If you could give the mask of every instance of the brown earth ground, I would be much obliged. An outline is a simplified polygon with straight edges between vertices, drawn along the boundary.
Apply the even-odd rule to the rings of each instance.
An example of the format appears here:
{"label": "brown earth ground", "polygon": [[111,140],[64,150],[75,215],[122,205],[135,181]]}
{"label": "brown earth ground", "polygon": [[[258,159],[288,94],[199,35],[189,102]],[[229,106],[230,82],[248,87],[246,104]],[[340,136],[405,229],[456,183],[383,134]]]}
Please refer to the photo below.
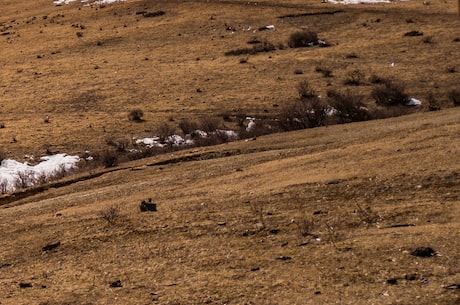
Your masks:
{"label": "brown earth ground", "polygon": [[[277,134],[211,147],[185,150],[127,163],[112,169],[93,169],[54,184],[0,198],[0,304],[460,304],[460,238],[460,148],[460,108],[425,113],[426,105],[413,114],[402,117]],[[276,114],[280,105],[296,96],[295,85],[307,78],[322,95],[329,88],[343,89],[343,80],[347,72],[358,68],[368,77],[373,73],[403,80],[410,95],[422,99],[432,92],[436,93],[443,108],[448,108],[447,92],[458,87],[458,73],[445,70],[459,64],[459,21],[454,1],[431,1],[427,6],[418,1],[373,5],[344,6],[308,1],[259,2],[217,1],[201,2],[131,1],[99,8],[74,4],[55,7],[51,1],[5,1],[0,10],[1,43],[1,115],[0,143],[9,156],[20,158],[25,154],[44,154],[45,148],[68,153],[103,150],[109,138],[151,136],[162,122],[174,124],[185,118],[244,114],[257,115]],[[247,56],[248,62],[241,65],[239,57],[223,56],[227,51],[244,47],[254,36],[284,45],[291,33],[304,26],[315,30],[321,38],[333,44],[330,48],[278,49],[274,52]],[[146,112],[144,123],[129,122],[126,114],[135,107]],[[151,197],[159,211],[141,213],[138,204]],[[437,254],[424,258],[410,254],[418,247],[432,247]],[[319,65],[332,69],[334,78],[324,78],[313,70]],[[135,12],[164,10],[164,16],[145,18]],[[274,23],[276,31],[251,32],[243,29],[256,28]],[[368,94],[373,86],[369,84],[349,89]],[[421,37],[402,37],[411,29],[426,33]],[[322,13],[281,19],[287,14]],[[47,251],[42,248],[59,240],[58,247]],[[421,41],[432,35],[432,43]]]}
{"label": "brown earth ground", "polygon": [[[393,78],[405,85],[408,94],[423,101],[422,112],[428,107],[427,96],[432,92],[443,108],[453,105],[447,98],[448,91],[458,88],[459,79],[460,43],[459,20],[455,1],[429,1],[429,6],[417,1],[370,5],[337,5],[315,1],[136,1],[132,0],[103,7],[92,7],[77,3],[55,7],[51,0],[26,1],[4,0],[0,12],[0,76],[0,125],[0,145],[8,156],[20,160],[26,155],[42,155],[48,150],[73,154],[106,150],[108,139],[126,139],[156,135],[159,126],[166,121],[179,132],[178,123],[184,118],[216,117],[221,119],[222,127],[234,127],[235,123],[222,121],[223,115],[232,118],[237,115],[267,116],[276,115],[287,102],[297,96],[296,87],[301,80],[308,80],[320,95],[325,95],[327,89],[349,90],[353,93],[366,95],[369,105],[375,105],[369,94],[374,86],[367,80],[373,75]],[[333,45],[328,48],[287,48],[289,35],[301,29],[317,31],[319,38]],[[224,56],[225,52],[253,46],[247,43],[254,38],[269,41],[278,47],[276,51],[254,55]],[[365,77],[363,86],[343,86],[343,80],[354,70],[360,70]],[[143,110],[145,122],[140,124],[128,120],[129,111],[136,108]],[[142,11],[152,12],[163,11],[163,16],[147,18],[137,13]],[[333,77],[326,78],[314,70],[318,67],[331,70]],[[275,25],[275,31],[257,31],[265,25]],[[423,32],[424,36],[404,37],[410,31]],[[239,61],[247,58],[247,64]]]}

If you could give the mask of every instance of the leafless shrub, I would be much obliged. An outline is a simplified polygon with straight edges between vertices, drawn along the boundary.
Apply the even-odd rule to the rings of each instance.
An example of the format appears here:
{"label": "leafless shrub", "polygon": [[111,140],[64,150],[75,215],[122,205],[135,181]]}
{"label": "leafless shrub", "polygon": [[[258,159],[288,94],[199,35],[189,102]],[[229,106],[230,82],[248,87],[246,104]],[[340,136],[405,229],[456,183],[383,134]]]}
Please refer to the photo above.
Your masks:
{"label": "leafless shrub", "polygon": [[174,134],[175,134],[175,128],[168,124],[169,123],[164,122],[159,126],[157,130],[157,134],[160,138],[161,139],[165,139]]}
{"label": "leafless shrub", "polygon": [[0,183],[0,194],[6,194],[8,191],[8,185],[7,181],[3,180]]}
{"label": "leafless shrub", "polygon": [[407,103],[409,99],[408,95],[404,91],[404,85],[400,83],[397,83],[393,81],[387,80],[382,84],[372,90],[371,95],[375,100],[378,105],[385,106],[403,105]]}
{"label": "leafless shrub", "polygon": [[131,141],[127,139],[123,139],[115,140],[111,138],[107,138],[109,139],[106,139],[106,143],[110,146],[114,147],[119,152],[125,152],[127,151],[129,146],[131,143]]}
{"label": "leafless shrub", "polygon": [[454,89],[448,92],[448,96],[449,100],[453,102],[454,106],[460,106],[460,90]]}
{"label": "leafless shrub", "polygon": [[355,70],[348,72],[345,79],[343,83],[346,85],[351,85],[358,86],[363,84],[364,76],[365,78],[364,73],[363,73],[359,70]]}
{"label": "leafless shrub", "polygon": [[298,234],[302,237],[312,236],[316,236],[313,233],[315,226],[314,219],[311,217],[306,216],[308,215],[303,215],[300,219],[295,222],[297,229]]}
{"label": "leafless shrub", "polygon": [[381,220],[381,218],[379,214],[373,210],[372,209],[369,205],[364,208],[362,208],[357,202],[356,204],[357,208],[355,212],[361,221],[365,223],[369,227],[377,223]]}
{"label": "leafless shrub", "polygon": [[248,201],[249,206],[251,213],[255,216],[257,220],[260,225],[260,228],[258,229],[262,230],[265,229],[266,226],[265,221],[265,209],[264,204],[263,202],[255,201]]}
{"label": "leafless shrub", "polygon": [[190,134],[194,131],[198,129],[198,124],[194,121],[192,121],[187,119],[183,119],[179,124],[179,127],[182,131],[184,135]]}
{"label": "leafless shrub", "polygon": [[309,98],[316,97],[317,95],[315,91],[307,80],[302,80],[304,81],[299,82],[297,86],[297,91],[300,97],[303,98]]}
{"label": "leafless shrub", "polygon": [[128,119],[131,121],[138,122],[142,122],[143,120],[143,116],[144,114],[142,110],[140,109],[134,109],[130,111],[128,115]]}
{"label": "leafless shrub", "polygon": [[360,121],[365,121],[371,119],[371,117],[367,107],[363,102],[364,97],[362,96],[352,94],[348,90],[345,94],[334,90],[329,90],[327,93],[331,106],[335,109],[335,116],[339,119],[338,123],[346,123]]}
{"label": "leafless shrub", "polygon": [[102,164],[107,168],[113,167],[117,166],[119,161],[119,157],[116,151],[114,150],[106,150],[102,153],[101,158]]}
{"label": "leafless shrub", "polygon": [[108,222],[108,224],[112,225],[116,224],[116,223],[120,218],[121,217],[120,208],[118,205],[111,205],[100,211],[99,212],[99,216]]}
{"label": "leafless shrub", "polygon": [[296,99],[284,107],[283,108],[279,117],[280,128],[285,131],[317,127],[325,125],[327,115],[326,111],[328,106],[317,97],[310,98]]}
{"label": "leafless shrub", "polygon": [[200,120],[200,125],[199,123],[200,128],[198,128],[206,132],[213,132],[218,129],[218,128],[220,124],[220,120],[216,118],[210,117],[205,117]]}
{"label": "leafless shrub", "polygon": [[16,189],[24,189],[34,184],[35,182],[35,180],[34,173],[26,170],[27,171],[22,171],[18,172],[18,176],[15,180],[14,184]]}
{"label": "leafless shrub", "polygon": [[427,97],[428,105],[429,112],[430,111],[437,111],[441,109],[441,107],[434,93],[432,92],[430,92]]}
{"label": "leafless shrub", "polygon": [[298,31],[291,34],[288,41],[288,46],[292,48],[307,47],[309,47],[314,45],[318,43],[318,36],[316,32],[304,30],[305,31]]}

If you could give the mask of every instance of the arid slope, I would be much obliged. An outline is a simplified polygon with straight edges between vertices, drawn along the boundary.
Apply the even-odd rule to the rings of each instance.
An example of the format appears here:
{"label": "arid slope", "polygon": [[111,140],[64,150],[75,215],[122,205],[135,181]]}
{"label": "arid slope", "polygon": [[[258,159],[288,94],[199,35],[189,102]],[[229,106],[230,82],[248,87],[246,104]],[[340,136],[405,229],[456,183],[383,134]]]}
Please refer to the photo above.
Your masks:
{"label": "arid slope", "polygon": [[[94,178],[47,190],[0,206],[0,300],[2,304],[341,304],[459,304],[459,290],[451,285],[460,283],[459,255],[460,135],[460,109],[454,108],[444,111],[423,113],[397,118],[321,128],[275,135],[213,147],[184,151],[130,163]],[[159,211],[141,213],[138,205],[149,197],[156,203]],[[418,247],[431,247],[437,254],[427,258],[410,255]],[[112,224],[105,220],[110,207],[118,211]],[[61,244],[54,249],[43,252],[43,247],[57,241]]]}

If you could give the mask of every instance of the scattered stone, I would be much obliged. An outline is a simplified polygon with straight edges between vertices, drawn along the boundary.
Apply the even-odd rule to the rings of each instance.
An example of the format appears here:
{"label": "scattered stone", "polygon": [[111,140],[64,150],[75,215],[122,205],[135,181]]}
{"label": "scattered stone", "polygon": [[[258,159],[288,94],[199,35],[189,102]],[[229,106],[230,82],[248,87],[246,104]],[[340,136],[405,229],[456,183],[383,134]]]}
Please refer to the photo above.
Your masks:
{"label": "scattered stone", "polygon": [[121,280],[117,280],[115,281],[111,283],[110,282],[110,287],[113,288],[121,288],[122,286]]}
{"label": "scattered stone", "polygon": [[414,30],[415,31],[411,31],[404,34],[404,36],[423,36],[423,32],[416,31]]}
{"label": "scattered stone", "polygon": [[418,275],[416,274],[406,274],[405,277],[406,280],[411,281],[416,280],[418,279]]}
{"label": "scattered stone", "polygon": [[323,214],[327,215],[328,213],[328,211],[318,210],[316,211],[315,212],[314,210],[313,215],[318,215]]}
{"label": "scattered stone", "polygon": [[250,270],[254,272],[256,271],[259,271],[260,269],[260,267],[254,267]]}
{"label": "scattered stone", "polygon": [[271,229],[270,228],[269,233],[275,235],[279,233],[281,231],[278,229]]}
{"label": "scattered stone", "polygon": [[453,283],[455,284],[451,284],[444,287],[446,289],[460,289],[460,284],[458,283]]}
{"label": "scattered stone", "polygon": [[56,242],[51,243],[43,247],[42,250],[44,252],[53,250],[60,246],[60,241],[56,241]]}
{"label": "scattered stone", "polygon": [[152,203],[152,198],[149,198],[148,201],[145,201],[143,200],[140,205],[140,211],[143,212],[150,211],[154,212],[157,211],[157,207],[155,203]]}
{"label": "scattered stone", "polygon": [[386,280],[387,284],[392,285],[396,285],[397,283],[397,278],[390,278],[392,279],[388,279],[387,282]]}
{"label": "scattered stone", "polygon": [[431,257],[435,255],[437,253],[432,248],[428,247],[417,247],[413,252],[412,250],[411,255],[419,257]]}
{"label": "scattered stone", "polygon": [[314,294],[316,295],[320,295],[321,293],[321,291],[315,291]]}
{"label": "scattered stone", "polygon": [[28,282],[21,282],[20,281],[19,286],[21,289],[27,288],[31,288],[32,286],[32,284]]}
{"label": "scattered stone", "polygon": [[283,261],[291,260],[292,258],[288,256],[281,256],[275,259]]}
{"label": "scattered stone", "polygon": [[9,267],[12,265],[9,263],[2,263],[4,264],[0,264],[0,269],[3,268]]}
{"label": "scattered stone", "polygon": [[216,223],[219,225],[217,226],[225,226],[226,224],[227,223],[223,221],[221,222]]}
{"label": "scattered stone", "polygon": [[152,17],[156,17],[160,16],[165,15],[165,12],[163,11],[156,11],[154,12],[146,12],[142,14],[143,16],[147,18]]}

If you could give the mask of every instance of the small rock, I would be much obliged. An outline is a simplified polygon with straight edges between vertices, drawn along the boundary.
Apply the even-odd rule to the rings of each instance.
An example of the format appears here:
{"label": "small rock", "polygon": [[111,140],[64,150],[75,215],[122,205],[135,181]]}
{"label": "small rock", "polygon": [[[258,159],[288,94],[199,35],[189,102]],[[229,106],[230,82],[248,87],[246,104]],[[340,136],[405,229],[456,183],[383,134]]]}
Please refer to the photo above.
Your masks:
{"label": "small rock", "polygon": [[321,293],[321,291],[315,291],[314,294],[316,295],[320,295]]}
{"label": "small rock", "polygon": [[451,284],[444,287],[446,289],[460,289],[460,284],[456,283],[455,284]]}
{"label": "small rock", "polygon": [[60,246],[60,241],[56,241],[56,242],[51,243],[43,247],[42,250],[44,252],[53,250]]}
{"label": "small rock", "polygon": [[397,284],[397,280],[396,278],[392,278],[387,280],[387,284],[391,285],[395,285]]}
{"label": "small rock", "polygon": [[115,281],[111,283],[110,282],[110,287],[113,288],[121,288],[122,286],[121,280],[117,280]]}
{"label": "small rock", "polygon": [[419,257],[431,257],[435,255],[436,253],[432,248],[428,247],[417,247],[413,252],[412,250],[411,255]]}
{"label": "small rock", "polygon": [[287,256],[281,256],[276,259],[278,260],[285,261],[293,259],[291,257]]}
{"label": "small rock", "polygon": [[20,282],[19,285],[19,287],[23,289],[26,288],[31,288],[32,286],[32,284],[27,282]]}
{"label": "small rock", "polygon": [[255,271],[259,271],[260,269],[260,267],[254,267],[250,270],[254,272]]}
{"label": "small rock", "polygon": [[217,225],[220,226],[225,226],[226,224],[226,222],[222,221],[223,222],[218,222]]}
{"label": "small rock", "polygon": [[150,197],[147,202],[143,200],[140,205],[140,211],[143,212],[150,211],[154,212],[157,211],[157,207],[155,203],[152,203],[152,199]]}

